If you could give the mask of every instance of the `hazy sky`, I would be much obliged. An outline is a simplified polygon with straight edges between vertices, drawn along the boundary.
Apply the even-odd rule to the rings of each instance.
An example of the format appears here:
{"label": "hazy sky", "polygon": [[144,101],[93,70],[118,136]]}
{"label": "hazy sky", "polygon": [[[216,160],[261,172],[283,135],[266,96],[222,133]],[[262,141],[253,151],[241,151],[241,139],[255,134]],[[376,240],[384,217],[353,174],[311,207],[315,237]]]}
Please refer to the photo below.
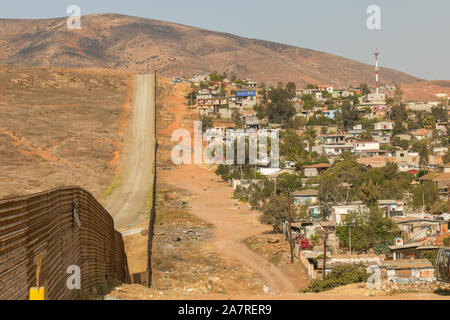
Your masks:
{"label": "hazy sky", "polygon": [[[252,38],[268,40],[331,53],[373,64],[373,50],[378,47],[381,51],[380,66],[389,67],[426,79],[441,79],[450,80],[450,0],[261,0],[229,0],[225,1],[203,0],[42,0],[18,0],[8,1],[2,0],[0,11],[0,18],[45,18],[66,16],[66,8],[73,3],[81,7],[82,14],[101,13],[118,13],[174,22],[237,35]],[[381,10],[381,30],[370,30],[365,26],[368,15],[365,11],[369,5],[378,5]]]}

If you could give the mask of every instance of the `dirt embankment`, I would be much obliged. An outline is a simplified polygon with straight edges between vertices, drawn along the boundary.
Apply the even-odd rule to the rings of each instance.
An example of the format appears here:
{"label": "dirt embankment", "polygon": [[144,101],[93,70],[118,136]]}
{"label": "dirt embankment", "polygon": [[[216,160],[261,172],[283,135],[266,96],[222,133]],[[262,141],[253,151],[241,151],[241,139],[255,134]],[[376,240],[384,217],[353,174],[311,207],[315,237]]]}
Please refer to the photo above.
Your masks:
{"label": "dirt embankment", "polygon": [[8,66],[0,66],[0,144],[0,197],[24,195],[64,185],[78,185],[90,191],[98,198],[104,193],[118,164],[118,156],[123,140],[130,102],[133,77],[127,73],[108,70],[96,69],[73,70],[69,69],[49,69]]}

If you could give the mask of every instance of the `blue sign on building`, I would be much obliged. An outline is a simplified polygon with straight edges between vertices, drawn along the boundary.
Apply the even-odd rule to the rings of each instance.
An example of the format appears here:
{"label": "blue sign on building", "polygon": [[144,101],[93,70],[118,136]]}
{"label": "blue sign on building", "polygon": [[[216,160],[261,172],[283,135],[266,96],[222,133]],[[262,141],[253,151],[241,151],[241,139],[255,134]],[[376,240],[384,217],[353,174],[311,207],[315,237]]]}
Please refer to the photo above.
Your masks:
{"label": "blue sign on building", "polygon": [[256,96],[256,91],[237,91],[236,94],[237,97],[250,96]]}

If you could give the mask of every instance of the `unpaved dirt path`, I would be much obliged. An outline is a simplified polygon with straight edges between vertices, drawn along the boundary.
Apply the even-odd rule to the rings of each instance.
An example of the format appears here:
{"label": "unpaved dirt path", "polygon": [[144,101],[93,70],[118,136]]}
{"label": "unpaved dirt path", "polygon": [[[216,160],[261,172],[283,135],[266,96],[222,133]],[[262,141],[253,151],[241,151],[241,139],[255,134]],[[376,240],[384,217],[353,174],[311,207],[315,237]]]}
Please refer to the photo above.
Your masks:
{"label": "unpaved dirt path", "polygon": [[[179,188],[184,189],[196,197],[190,203],[191,208],[190,212],[207,222],[215,226],[213,243],[224,259],[232,259],[244,264],[261,274],[271,291],[279,293],[293,293],[298,290],[289,277],[273,264],[247,248],[242,241],[248,238],[271,230],[270,226],[264,226],[257,222],[258,214],[248,209],[246,205],[238,202],[232,198],[232,189],[213,172],[195,165],[184,165],[174,170],[158,172],[158,178],[160,182]],[[186,90],[184,86],[177,85],[170,96],[166,100],[168,109],[174,116],[174,121],[165,129],[158,131],[158,136],[163,135],[170,136],[173,130],[183,128],[183,117],[195,111],[188,111],[184,97]],[[193,133],[193,122],[189,127],[184,128]]]}
{"label": "unpaved dirt path", "polygon": [[278,293],[293,293],[298,290],[289,277],[273,264],[247,248],[242,241],[250,237],[271,231],[271,227],[262,225],[257,221],[258,213],[250,211],[245,204],[232,199],[231,189],[227,183],[221,182],[214,172],[201,168],[196,165],[186,165],[181,168],[159,174],[161,182],[173,185],[186,190],[196,197],[189,203],[191,208],[190,212],[215,226],[213,244],[224,259],[234,259],[258,272],[264,279],[271,291]]}
{"label": "unpaved dirt path", "polygon": [[130,141],[127,148],[125,156],[125,167],[120,186],[116,188],[106,201],[106,208],[112,215],[117,229],[133,227],[146,219],[142,213],[146,207],[146,203],[152,186],[153,178],[154,146],[155,142],[154,137],[155,128],[154,121],[155,108],[154,75],[137,75],[135,81],[136,85],[134,95],[132,113],[132,121],[130,125]]}

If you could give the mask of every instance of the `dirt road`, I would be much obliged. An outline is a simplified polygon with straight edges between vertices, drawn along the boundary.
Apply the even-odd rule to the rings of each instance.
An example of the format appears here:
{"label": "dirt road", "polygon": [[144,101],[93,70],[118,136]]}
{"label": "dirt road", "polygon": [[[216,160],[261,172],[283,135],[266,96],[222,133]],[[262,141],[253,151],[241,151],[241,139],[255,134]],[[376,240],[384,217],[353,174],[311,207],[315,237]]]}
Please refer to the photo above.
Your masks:
{"label": "dirt road", "polygon": [[106,208],[112,215],[117,229],[133,227],[146,219],[142,214],[146,207],[146,203],[152,186],[153,176],[154,148],[154,138],[155,128],[154,124],[155,104],[154,79],[153,75],[137,75],[135,81],[136,86],[134,94],[132,113],[132,123],[130,124],[129,141],[125,156],[125,168],[120,186],[116,188],[106,201]]}
{"label": "dirt road", "polygon": [[195,199],[190,202],[191,213],[215,226],[213,243],[224,259],[234,259],[250,267],[261,274],[270,290],[277,293],[292,293],[298,291],[289,277],[273,264],[247,248],[242,241],[252,236],[271,231],[269,226],[262,225],[257,221],[258,213],[251,210],[244,204],[232,199],[231,188],[225,182],[221,182],[214,172],[199,167],[195,165],[189,165],[182,168],[159,174],[161,181],[168,184],[175,181],[177,187],[186,190],[194,195]]}
{"label": "dirt road", "polygon": [[[250,210],[244,204],[232,199],[232,189],[225,183],[220,181],[215,173],[195,165],[185,165],[175,170],[158,172],[158,179],[163,183],[186,190],[196,197],[190,203],[191,208],[190,212],[207,222],[215,226],[213,243],[224,259],[232,259],[249,267],[261,274],[267,285],[273,292],[282,293],[293,293],[298,290],[289,277],[274,265],[247,248],[242,241],[248,238],[272,230],[269,226],[262,225],[257,221],[258,213]],[[188,121],[183,121],[184,117],[196,111],[187,110],[184,97],[186,93],[184,87],[178,85],[167,99],[168,109],[174,116],[174,120],[166,129],[158,131],[158,136],[164,135],[169,136],[173,130],[183,127],[192,133],[193,124]]]}

